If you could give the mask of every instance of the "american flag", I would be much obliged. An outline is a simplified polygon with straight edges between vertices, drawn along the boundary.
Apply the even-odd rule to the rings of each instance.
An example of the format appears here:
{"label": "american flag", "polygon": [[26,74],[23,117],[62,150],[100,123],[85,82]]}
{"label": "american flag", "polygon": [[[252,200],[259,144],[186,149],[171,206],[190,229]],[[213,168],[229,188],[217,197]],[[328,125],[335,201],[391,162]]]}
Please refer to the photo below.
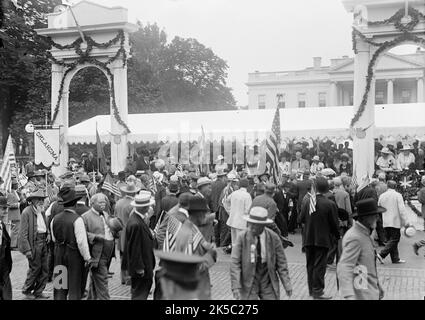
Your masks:
{"label": "american flag", "polygon": [[106,190],[119,197],[123,196],[122,195],[119,189],[114,183],[113,179],[112,178],[109,174],[107,174],[104,180],[102,187],[102,189]]}
{"label": "american flag", "polygon": [[312,183],[311,191],[309,193],[309,215],[310,215],[316,211],[316,202],[317,204],[316,193],[314,183]]}
{"label": "american flag", "polygon": [[52,203],[55,199],[56,195],[53,189],[51,184],[49,183],[47,183],[46,190],[46,195],[48,198],[50,203]]}
{"label": "american flag", "polygon": [[163,251],[168,252],[175,251],[175,248],[176,236],[182,226],[182,223],[175,218],[174,217],[170,216],[167,227],[166,234],[164,241],[163,247]]}
{"label": "american flag", "polygon": [[2,165],[0,169],[0,176],[3,180],[4,182],[2,186],[2,188],[8,192],[12,191],[11,190],[12,175],[12,171],[16,169],[16,161],[11,135],[9,135],[7,142],[3,160]]}
{"label": "american flag", "polygon": [[279,155],[280,135],[280,117],[279,106],[278,106],[275,113],[270,134],[266,141],[266,166],[271,178],[271,182],[277,184],[279,183],[279,158],[278,160]]}

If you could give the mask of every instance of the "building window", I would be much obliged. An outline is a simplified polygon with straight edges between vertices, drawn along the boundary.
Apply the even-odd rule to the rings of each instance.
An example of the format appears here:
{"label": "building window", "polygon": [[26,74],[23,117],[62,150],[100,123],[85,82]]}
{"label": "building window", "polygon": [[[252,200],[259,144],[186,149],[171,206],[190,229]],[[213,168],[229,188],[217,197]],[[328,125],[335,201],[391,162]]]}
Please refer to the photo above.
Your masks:
{"label": "building window", "polygon": [[401,102],[404,103],[410,103],[411,101],[411,91],[407,89],[403,89],[401,92]]}
{"label": "building window", "polygon": [[278,107],[281,108],[285,108],[286,104],[285,106],[285,94],[280,94],[282,93],[278,94],[277,95]]}
{"label": "building window", "polygon": [[384,91],[377,91],[375,97],[375,104],[384,104]]}
{"label": "building window", "polygon": [[258,95],[258,108],[261,109],[265,109],[266,105],[266,101],[265,100],[266,96],[264,95]]}
{"label": "building window", "polygon": [[326,107],[326,93],[324,92],[320,92],[319,95],[319,107]]}
{"label": "building window", "polygon": [[299,93],[298,96],[298,107],[301,108],[305,108],[306,106],[306,94],[304,93]]}

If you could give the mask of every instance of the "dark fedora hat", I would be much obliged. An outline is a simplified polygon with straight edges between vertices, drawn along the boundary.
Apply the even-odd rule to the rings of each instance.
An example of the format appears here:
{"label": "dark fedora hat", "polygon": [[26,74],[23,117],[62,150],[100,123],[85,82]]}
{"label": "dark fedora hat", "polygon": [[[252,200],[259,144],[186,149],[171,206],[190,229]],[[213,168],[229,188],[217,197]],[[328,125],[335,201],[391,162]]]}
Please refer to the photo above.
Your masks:
{"label": "dark fedora hat", "polygon": [[386,209],[377,205],[377,201],[372,198],[367,198],[356,202],[357,212],[352,216],[357,218],[363,216],[375,215],[386,211]]}
{"label": "dark fedora hat", "polygon": [[71,207],[75,205],[77,201],[81,199],[82,197],[81,195],[77,195],[74,189],[72,189],[68,188],[70,189],[65,189],[61,195],[62,203],[64,207]]}
{"label": "dark fedora hat", "polygon": [[208,212],[209,210],[206,199],[202,198],[198,196],[193,196],[195,197],[190,198],[189,203],[189,213],[194,212],[198,213],[199,212]]}

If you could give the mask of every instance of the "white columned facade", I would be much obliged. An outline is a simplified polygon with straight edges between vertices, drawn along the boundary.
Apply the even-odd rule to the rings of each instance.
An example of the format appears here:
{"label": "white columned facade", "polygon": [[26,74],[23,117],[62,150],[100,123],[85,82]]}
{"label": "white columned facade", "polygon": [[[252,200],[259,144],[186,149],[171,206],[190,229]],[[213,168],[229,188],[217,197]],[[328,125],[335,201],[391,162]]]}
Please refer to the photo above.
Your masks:
{"label": "white columned facade", "polygon": [[[363,129],[367,128],[365,138],[359,138],[354,133],[353,140],[353,160],[354,164],[353,169],[359,184],[361,182],[361,178],[367,174],[371,176],[374,172],[374,116],[375,80],[373,80],[369,92],[367,104],[363,113],[359,120],[354,125],[354,129],[359,128]],[[357,53],[354,60],[354,91],[353,95],[354,109],[354,114],[356,114],[358,110],[365,92],[368,66],[371,54],[370,50],[370,46],[359,39],[357,43]]]}
{"label": "white columned facade", "polygon": [[[69,94],[68,87],[64,88],[59,106],[59,111],[56,118],[55,122],[52,124],[55,126],[60,126],[60,165],[57,167],[53,166],[52,169],[53,174],[57,176],[61,175],[66,172],[67,168],[68,161],[69,155],[69,149],[67,141],[68,129],[69,122],[68,107],[68,100]],[[57,64],[52,64],[52,68],[51,95],[51,116],[53,117],[55,110],[59,97],[59,92],[62,79],[64,75],[64,68]]]}
{"label": "white columned facade", "polygon": [[335,81],[331,81],[330,86],[330,93],[329,106],[336,106],[337,104],[338,91],[337,90],[337,85]]}
{"label": "white columned facade", "polygon": [[424,91],[424,81],[423,77],[417,79],[417,102],[425,102]]}
{"label": "white columned facade", "polygon": [[[119,124],[114,115],[111,102],[111,132],[114,136],[111,137],[111,170],[114,174],[118,174],[119,171],[123,171],[126,165],[126,158],[128,154],[127,134],[125,128]],[[114,78],[114,91],[116,105],[121,118],[128,126],[128,108],[127,85],[127,65],[123,66],[123,61],[120,58],[112,63],[111,68]],[[120,142],[117,144],[113,137],[120,134]]]}
{"label": "white columned facade", "polygon": [[387,82],[387,104],[393,104],[394,102],[394,80],[392,79],[388,79]]}

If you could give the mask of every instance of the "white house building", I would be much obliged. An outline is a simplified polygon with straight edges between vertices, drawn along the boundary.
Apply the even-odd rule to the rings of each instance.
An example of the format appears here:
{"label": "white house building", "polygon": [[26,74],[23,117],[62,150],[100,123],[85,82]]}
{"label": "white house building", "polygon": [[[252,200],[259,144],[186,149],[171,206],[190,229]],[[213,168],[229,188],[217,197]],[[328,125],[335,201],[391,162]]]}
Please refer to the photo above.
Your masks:
{"label": "white house building", "polygon": [[[331,60],[331,66],[322,66],[321,57],[313,57],[313,67],[309,67],[303,70],[294,71],[260,72],[249,73],[247,85],[249,98],[248,109],[257,109],[276,108],[279,99],[281,108],[294,108],[336,106],[353,106],[353,93],[354,59],[347,56]],[[398,55],[387,52],[378,62],[375,77],[375,104],[408,103],[425,102],[425,86],[424,82],[425,68],[425,52],[418,49],[416,53],[405,55]]]}

